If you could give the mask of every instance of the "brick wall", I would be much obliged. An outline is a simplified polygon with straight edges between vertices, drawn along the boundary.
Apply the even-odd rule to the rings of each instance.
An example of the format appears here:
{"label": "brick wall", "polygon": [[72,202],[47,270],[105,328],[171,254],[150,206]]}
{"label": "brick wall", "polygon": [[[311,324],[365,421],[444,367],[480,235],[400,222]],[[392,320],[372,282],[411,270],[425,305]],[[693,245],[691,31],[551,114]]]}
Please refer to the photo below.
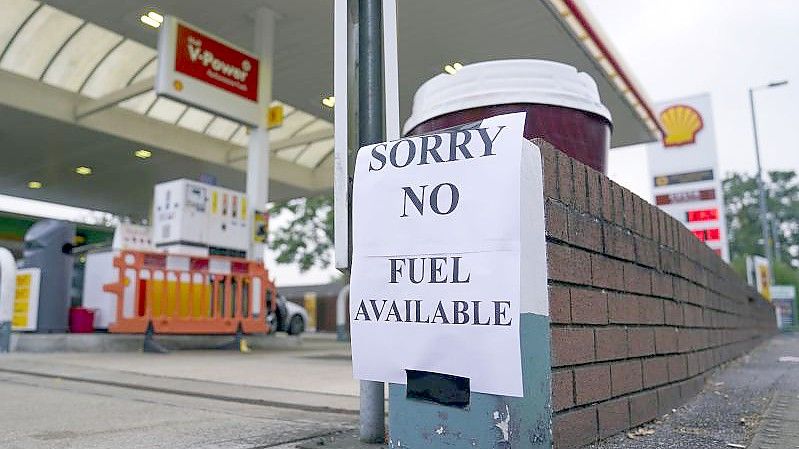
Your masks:
{"label": "brick wall", "polygon": [[579,447],[664,415],[702,390],[710,369],[745,353],[776,332],[773,308],[733,272],[731,268],[674,219],[596,171],[564,155],[542,140],[533,140],[541,147],[544,166],[552,343],[552,376],[555,444],[559,448]]}

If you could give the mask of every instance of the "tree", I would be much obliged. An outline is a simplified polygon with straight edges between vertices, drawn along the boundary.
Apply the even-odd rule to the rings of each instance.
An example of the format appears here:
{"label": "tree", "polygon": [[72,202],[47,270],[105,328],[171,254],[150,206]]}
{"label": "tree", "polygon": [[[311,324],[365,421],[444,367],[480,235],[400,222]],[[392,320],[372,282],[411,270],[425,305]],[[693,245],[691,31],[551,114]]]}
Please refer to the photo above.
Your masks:
{"label": "tree", "polygon": [[[757,178],[746,174],[732,173],[723,182],[731,260],[741,259],[750,254],[763,254],[761,223],[759,216],[759,205],[757,185]],[[799,178],[794,171],[770,171],[766,182],[767,204],[772,223],[772,239],[774,239],[774,254],[776,261],[782,261],[795,267],[799,266]]]}
{"label": "tree", "polygon": [[331,252],[333,245],[334,222],[333,217],[333,194],[326,194],[313,197],[294,199],[276,203],[269,209],[270,217],[276,217],[283,214],[287,214],[289,219],[285,224],[270,231],[269,248],[277,253],[277,262],[283,264],[296,263],[303,272],[315,267],[322,268],[328,267],[331,262]]}

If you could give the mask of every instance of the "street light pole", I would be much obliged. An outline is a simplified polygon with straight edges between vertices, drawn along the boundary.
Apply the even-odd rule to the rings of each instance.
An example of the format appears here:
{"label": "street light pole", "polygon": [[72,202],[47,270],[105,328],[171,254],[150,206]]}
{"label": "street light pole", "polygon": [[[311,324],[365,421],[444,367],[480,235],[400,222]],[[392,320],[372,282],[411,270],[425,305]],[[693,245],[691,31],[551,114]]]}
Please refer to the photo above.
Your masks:
{"label": "street light pole", "polygon": [[[767,200],[761,162],[755,110],[754,103],[754,91],[756,90],[781,86],[787,84],[787,81],[780,81],[771,83],[767,85],[749,89],[749,96],[755,147],[757,170],[757,181],[759,197],[759,211],[764,251],[764,255],[769,262],[771,267],[773,262],[768,215],[768,209],[766,201]],[[773,266],[770,270],[772,278],[773,276]]]}

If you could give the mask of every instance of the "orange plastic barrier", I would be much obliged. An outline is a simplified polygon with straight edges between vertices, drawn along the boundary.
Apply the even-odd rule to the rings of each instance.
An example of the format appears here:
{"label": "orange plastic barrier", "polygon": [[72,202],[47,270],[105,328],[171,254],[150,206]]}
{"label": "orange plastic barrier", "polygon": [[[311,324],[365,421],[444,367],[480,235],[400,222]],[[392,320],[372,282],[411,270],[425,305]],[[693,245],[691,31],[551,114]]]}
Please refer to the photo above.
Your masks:
{"label": "orange plastic barrier", "polygon": [[144,333],[151,322],[155,333],[166,334],[235,334],[239,328],[246,334],[265,333],[268,329],[265,314],[275,308],[275,286],[269,279],[267,270],[259,263],[247,260],[220,256],[202,257],[124,250],[114,260],[113,264],[118,269],[119,277],[117,282],[104,285],[104,291],[117,295],[116,322],[110,325],[109,331],[115,333]]}

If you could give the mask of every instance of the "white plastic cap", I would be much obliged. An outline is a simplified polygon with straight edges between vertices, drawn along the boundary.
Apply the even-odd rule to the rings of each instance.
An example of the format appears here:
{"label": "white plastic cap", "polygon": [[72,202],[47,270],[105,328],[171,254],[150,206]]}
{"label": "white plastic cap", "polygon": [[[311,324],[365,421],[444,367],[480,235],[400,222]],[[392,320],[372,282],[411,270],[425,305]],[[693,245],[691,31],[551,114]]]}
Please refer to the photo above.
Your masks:
{"label": "white plastic cap", "polygon": [[488,106],[517,103],[539,104],[560,106],[590,112],[603,117],[612,123],[610,112],[601,102],[596,84],[590,75],[578,71],[572,66],[547,60],[518,59],[482,62],[464,66],[453,75],[441,74],[425,82],[417,91],[414,97],[411,115],[404,125],[402,133],[406,134],[418,125],[430,119],[457,111]]}

